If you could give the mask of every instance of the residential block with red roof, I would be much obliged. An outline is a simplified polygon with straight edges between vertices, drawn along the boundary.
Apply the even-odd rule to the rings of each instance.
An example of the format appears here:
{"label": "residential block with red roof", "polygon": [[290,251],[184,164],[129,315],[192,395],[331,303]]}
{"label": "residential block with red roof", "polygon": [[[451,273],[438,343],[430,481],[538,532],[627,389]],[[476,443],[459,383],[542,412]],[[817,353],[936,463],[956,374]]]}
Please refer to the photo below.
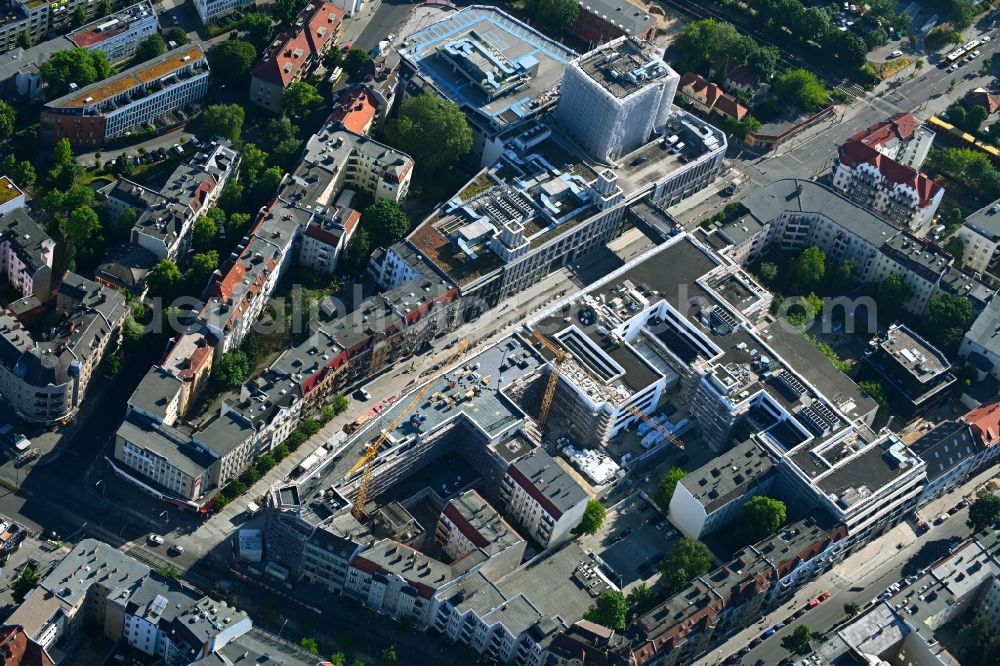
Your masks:
{"label": "residential block with red roof", "polygon": [[974,471],[994,463],[1000,455],[1000,402],[994,402],[971,411],[964,415],[961,420],[970,426],[979,450],[972,464],[970,469]]}
{"label": "residential block with red roof", "polygon": [[734,98],[725,93],[718,85],[709,82],[699,75],[689,72],[681,77],[678,86],[678,93],[696,109],[706,114],[714,112],[740,122],[748,113],[748,109],[742,105]]}
{"label": "residential block with red roof", "polygon": [[379,111],[379,104],[375,95],[368,87],[360,86],[344,91],[334,104],[333,111],[327,120],[328,124],[341,126],[345,129],[358,135],[368,135],[374,123]]}
{"label": "residential block with red roof", "polygon": [[251,73],[251,101],[275,113],[280,113],[283,91],[297,81],[302,79],[333,45],[344,16],[343,10],[327,2],[314,1],[305,7],[295,20],[292,29],[276,37]]}
{"label": "residential block with red roof", "polygon": [[[914,162],[919,156],[919,151],[911,155],[902,144],[905,137],[913,138],[916,128],[903,116],[871,128],[854,136],[838,148],[838,158],[834,161],[832,185],[849,199],[880,215],[889,221],[918,235],[926,235],[944,195],[944,189],[923,173],[894,159],[890,155],[894,154]],[[915,145],[924,145],[922,140]]]}

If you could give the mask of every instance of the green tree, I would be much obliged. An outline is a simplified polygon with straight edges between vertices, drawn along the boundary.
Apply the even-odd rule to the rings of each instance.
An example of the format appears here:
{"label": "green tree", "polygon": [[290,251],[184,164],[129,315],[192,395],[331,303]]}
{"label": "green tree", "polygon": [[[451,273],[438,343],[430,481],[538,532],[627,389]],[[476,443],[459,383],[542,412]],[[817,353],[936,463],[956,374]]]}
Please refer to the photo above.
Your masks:
{"label": "green tree", "polygon": [[950,22],[954,28],[960,31],[964,30],[970,26],[975,16],[975,9],[971,0],[951,0],[950,8],[948,16]]}
{"label": "green tree", "polygon": [[327,405],[321,408],[318,413],[317,418],[322,424],[329,423],[332,419],[336,417],[336,413],[332,406]]}
{"label": "green tree", "polygon": [[258,191],[269,198],[275,194],[280,183],[284,176],[284,171],[279,167],[275,166],[268,169],[260,176],[257,186]]}
{"label": "green tree", "polygon": [[72,209],[64,225],[65,236],[77,247],[86,244],[98,235],[101,229],[100,219],[95,211],[89,205],[81,205]]}
{"label": "green tree", "polygon": [[217,244],[219,227],[213,219],[204,215],[198,218],[194,224],[192,236],[192,247],[197,251],[205,251],[214,248]]}
{"label": "green tree", "polygon": [[213,273],[219,268],[219,254],[215,249],[210,251],[197,253],[192,257],[190,265],[187,271],[187,281],[191,293],[196,295],[201,294]]}
{"label": "green tree", "polygon": [[308,0],[276,0],[273,12],[276,17],[282,22],[291,26],[297,16],[306,5]]}
{"label": "green tree", "polygon": [[11,586],[12,592],[12,596],[15,602],[19,604],[23,602],[28,593],[32,591],[37,585],[40,580],[35,567],[28,565],[23,569],[18,577]]}
{"label": "green tree", "polygon": [[882,385],[876,381],[862,381],[857,385],[866,393],[879,405],[879,409],[886,409],[888,406],[888,400]]}
{"label": "green tree", "polygon": [[240,139],[245,118],[245,112],[243,106],[236,104],[225,105],[216,103],[205,108],[201,117],[203,130],[208,134],[221,136],[237,143]]}
{"label": "green tree", "polygon": [[813,635],[810,627],[804,624],[800,624],[794,629],[792,633],[784,637],[781,643],[784,648],[794,654],[805,654],[808,652]]}
{"label": "green tree", "polygon": [[162,259],[153,266],[146,278],[146,282],[150,295],[159,297],[168,302],[180,295],[184,282],[184,277],[176,263],[170,259]]}
{"label": "green tree", "polygon": [[211,49],[208,55],[213,74],[224,83],[241,89],[247,85],[250,69],[257,57],[257,48],[250,42],[237,39],[230,39],[220,43]]}
{"label": "green tree", "polygon": [[166,53],[166,42],[163,37],[159,34],[154,33],[138,42],[135,53],[134,62],[143,62],[157,57]]}
{"label": "green tree", "polygon": [[685,537],[677,542],[661,563],[662,581],[666,595],[670,596],[677,593],[691,580],[706,573],[711,569],[713,562],[711,553],[701,542]]}
{"label": "green tree", "polygon": [[613,630],[620,632],[625,630],[628,607],[624,596],[619,590],[608,589],[601,593],[597,598],[594,605],[584,614],[584,619],[601,625]]}
{"label": "green tree", "polygon": [[779,269],[778,265],[772,262],[765,261],[760,264],[757,273],[762,282],[767,286],[775,285],[779,273]]}
{"label": "green tree", "polygon": [[903,309],[905,305],[914,295],[913,289],[905,280],[901,273],[893,273],[876,285],[876,297],[878,306],[885,309],[888,315],[888,319],[895,319]]}
{"label": "green tree", "polygon": [[308,419],[300,423],[299,428],[307,437],[311,437],[319,432],[321,428],[319,422],[314,419]]}
{"label": "green tree", "polygon": [[308,637],[303,637],[300,642],[300,647],[307,652],[314,655],[319,655],[319,650],[317,642],[314,638]]}
{"label": "green tree", "polygon": [[827,34],[834,35],[837,60],[845,71],[854,71],[864,66],[867,60],[868,49],[864,40],[852,31],[841,32],[835,31]]}
{"label": "green tree", "polygon": [[163,37],[166,42],[174,42],[178,47],[189,43],[190,39],[184,29],[178,26],[174,26],[167,29],[163,32]]}
{"label": "green tree", "polygon": [[219,198],[218,203],[218,207],[230,213],[230,223],[226,225],[226,229],[227,235],[230,231],[232,221],[232,217],[236,215],[234,211],[240,208],[245,194],[245,188],[243,184],[235,179],[230,179]]}
{"label": "green tree", "polygon": [[963,261],[965,246],[960,237],[956,235],[948,239],[948,240],[944,245],[944,250],[954,257],[956,265],[961,266]]}
{"label": "green tree", "polygon": [[256,464],[258,469],[262,474],[267,472],[274,468],[277,462],[273,456],[268,454],[265,454],[258,459]]}
{"label": "green tree", "polygon": [[455,103],[436,95],[426,94],[409,98],[402,103],[398,117],[386,125],[386,132],[392,144],[412,156],[416,161],[417,167],[431,172],[455,162],[471,150],[472,136],[465,115]]}
{"label": "green tree", "polygon": [[240,165],[240,177],[246,182],[255,183],[265,168],[268,154],[252,143],[246,143],[243,147]]}
{"label": "green tree", "polygon": [[130,178],[134,173],[135,166],[124,151],[116,160],[111,170],[114,175],[118,177]]}
{"label": "green tree", "polygon": [[824,278],[826,269],[826,253],[817,246],[809,246],[790,262],[790,269],[792,281],[799,294],[803,293],[821,284]]}
{"label": "green tree", "polygon": [[84,25],[87,21],[87,16],[86,7],[82,4],[77,6],[71,16],[71,27],[78,28]]}
{"label": "green tree", "polygon": [[395,646],[391,646],[391,645],[382,650],[381,659],[383,666],[397,666],[398,662],[398,657]]}
{"label": "green tree", "polygon": [[762,540],[774,533],[785,523],[787,516],[787,509],[785,503],[779,500],[764,496],[758,496],[752,498],[744,504],[744,508],[741,520],[741,527],[752,543]]}
{"label": "green tree", "polygon": [[5,101],[0,100],[0,142],[5,141],[13,136],[16,124],[17,116],[15,108]]}
{"label": "green tree", "polygon": [[585,510],[579,524],[573,530],[573,534],[585,534],[590,535],[595,533],[600,529],[604,522],[606,515],[606,509],[598,500],[589,500],[586,505]]}
{"label": "green tree", "polygon": [[562,33],[575,21],[579,13],[579,7],[575,0],[534,0],[529,6],[533,18],[542,28],[556,34]]}
{"label": "green tree", "polygon": [[323,103],[323,99],[316,87],[305,81],[296,81],[282,92],[282,109],[288,115],[294,117],[304,116]]}
{"label": "green tree", "polygon": [[273,452],[275,459],[279,461],[283,460],[289,456],[290,452],[289,448],[284,444],[276,446]]}
{"label": "green tree", "polygon": [[977,132],[981,128],[982,124],[989,116],[989,112],[986,107],[979,105],[975,105],[967,114],[963,128],[970,132]]}
{"label": "green tree", "polygon": [[363,210],[361,224],[369,233],[373,244],[377,247],[387,247],[399,241],[410,230],[410,221],[397,202],[389,198],[381,198]]}
{"label": "green tree", "polygon": [[653,608],[657,599],[652,589],[648,587],[645,583],[638,583],[629,593],[626,598],[626,602],[630,616],[634,617],[639,616],[647,612]]}
{"label": "green tree", "polygon": [[242,238],[248,228],[252,218],[250,214],[244,213],[232,213],[227,221],[226,226],[227,235],[238,238]]}
{"label": "green tree", "polygon": [[5,157],[4,168],[4,172],[10,176],[19,187],[24,188],[29,188],[33,186],[37,179],[37,173],[34,167],[30,161],[25,160],[18,162],[12,152]]}
{"label": "green tree", "polygon": [[113,69],[104,52],[98,50],[92,51],[82,48],[55,51],[41,66],[41,75],[46,87],[48,100],[63,96],[70,91],[70,84],[74,83],[81,88],[102,80],[111,75]]}
{"label": "green tree", "polygon": [[355,76],[372,60],[371,56],[366,50],[358,48],[352,48],[344,52],[341,66],[348,75]]}
{"label": "green tree", "polygon": [[213,377],[222,389],[233,389],[238,387],[249,378],[251,368],[245,353],[240,350],[234,350],[224,354],[220,360],[213,366]]}
{"label": "green tree", "polygon": [[336,394],[331,398],[330,405],[334,410],[336,416],[346,411],[349,406],[349,399],[343,395],[339,394]]}
{"label": "green tree", "polygon": [[659,483],[657,499],[661,507],[666,512],[669,508],[670,502],[679,481],[688,474],[683,469],[676,467],[672,467],[661,479]]}
{"label": "green tree", "polygon": [[336,47],[330,49],[323,59],[323,66],[328,70],[332,70],[343,65],[345,54],[343,50],[335,46]]}
{"label": "green tree", "polygon": [[30,35],[27,31],[23,31],[17,34],[15,46],[24,49],[30,49],[34,45],[34,41]]}
{"label": "green tree", "polygon": [[778,99],[797,108],[801,111],[807,113],[819,110],[829,104],[829,93],[825,87],[812,72],[804,69],[796,69],[785,72],[776,79],[772,88],[773,92]]}
{"label": "green tree", "polygon": [[929,300],[927,307],[926,330],[928,337],[944,351],[950,353],[957,349],[965,333],[971,325],[974,319],[974,313],[971,302],[966,297],[950,294],[946,294]]}
{"label": "green tree", "polygon": [[987,493],[977,498],[972,504],[969,509],[967,525],[977,532],[983,530],[988,526],[1000,521],[1000,497],[992,493]]}
{"label": "green tree", "polygon": [[347,666],[347,660],[346,655],[342,652],[338,651],[330,656],[330,662],[332,666]]}
{"label": "green tree", "polygon": [[264,50],[272,41],[274,34],[274,27],[271,18],[266,14],[259,12],[248,12],[244,17],[242,26],[246,33],[246,39],[254,45],[259,50]]}
{"label": "green tree", "polygon": [[366,229],[360,228],[354,235],[347,247],[347,256],[344,268],[350,272],[355,274],[359,274],[363,272],[367,263],[372,250],[371,240]]}
{"label": "green tree", "polygon": [[861,607],[858,603],[852,602],[848,602],[843,605],[843,609],[845,613],[848,617],[853,617],[857,615],[861,611]]}

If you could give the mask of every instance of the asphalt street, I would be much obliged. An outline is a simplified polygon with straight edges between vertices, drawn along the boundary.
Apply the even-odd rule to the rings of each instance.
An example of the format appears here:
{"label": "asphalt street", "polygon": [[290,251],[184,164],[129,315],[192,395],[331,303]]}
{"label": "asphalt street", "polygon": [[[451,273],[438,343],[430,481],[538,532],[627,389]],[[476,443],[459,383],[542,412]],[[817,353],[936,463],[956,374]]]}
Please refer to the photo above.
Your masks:
{"label": "asphalt street", "polygon": [[[391,34],[397,34],[400,26],[404,24],[416,4],[402,0],[381,0],[376,7],[372,16],[365,28],[352,44],[353,47],[360,48],[370,52],[382,40]],[[372,11],[370,8],[363,11]]]}

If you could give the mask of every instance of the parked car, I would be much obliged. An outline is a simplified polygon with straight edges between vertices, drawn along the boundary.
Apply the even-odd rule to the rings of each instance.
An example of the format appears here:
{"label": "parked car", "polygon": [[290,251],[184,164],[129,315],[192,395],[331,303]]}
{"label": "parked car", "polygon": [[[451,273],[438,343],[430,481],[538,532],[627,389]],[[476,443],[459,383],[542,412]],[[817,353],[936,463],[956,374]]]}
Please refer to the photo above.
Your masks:
{"label": "parked car", "polygon": [[168,552],[172,555],[181,555],[184,551],[184,547],[178,544],[173,544],[170,548]]}
{"label": "parked car", "polygon": [[889,54],[889,58],[891,59],[901,57],[904,53],[900,50],[894,50]]}
{"label": "parked car", "polygon": [[162,536],[155,534],[151,534],[147,537],[147,541],[152,545],[161,545],[165,542]]}

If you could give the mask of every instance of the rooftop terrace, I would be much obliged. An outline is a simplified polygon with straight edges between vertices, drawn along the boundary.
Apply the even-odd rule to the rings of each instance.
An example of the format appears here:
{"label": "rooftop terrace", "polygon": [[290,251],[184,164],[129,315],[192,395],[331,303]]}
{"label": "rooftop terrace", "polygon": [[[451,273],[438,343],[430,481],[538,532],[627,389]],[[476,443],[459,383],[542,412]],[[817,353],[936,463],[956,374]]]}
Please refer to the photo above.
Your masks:
{"label": "rooftop terrace", "polygon": [[72,92],[47,104],[47,108],[90,108],[97,107],[133,89],[159,81],[190,67],[205,62],[205,54],[199,44],[192,44],[168,52],[160,57],[135,66],[119,74]]}

